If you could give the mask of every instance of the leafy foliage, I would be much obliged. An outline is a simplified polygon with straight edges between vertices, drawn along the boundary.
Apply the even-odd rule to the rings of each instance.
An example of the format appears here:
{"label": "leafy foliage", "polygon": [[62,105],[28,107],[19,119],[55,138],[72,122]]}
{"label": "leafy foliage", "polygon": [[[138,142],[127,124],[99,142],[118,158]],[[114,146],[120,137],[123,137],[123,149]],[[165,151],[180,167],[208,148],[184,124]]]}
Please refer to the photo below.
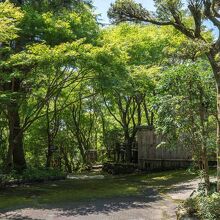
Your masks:
{"label": "leafy foliage", "polygon": [[[195,153],[194,159],[200,160],[202,149],[207,149],[209,156],[213,156],[215,137],[214,127],[216,122],[214,80],[211,76],[212,69],[206,57],[213,45],[214,39],[211,33],[202,26],[198,28],[192,13],[186,12],[183,8],[181,1],[155,1],[157,12],[153,13],[149,12],[140,5],[131,0],[118,0],[112,5],[109,14],[114,21],[135,21],[136,24],[124,23],[106,28],[100,29],[90,1],[70,1],[55,0],[51,1],[13,1],[14,5],[7,1],[0,3],[0,58],[0,119],[1,169],[9,172],[14,169],[21,171],[30,166],[38,169],[43,166],[50,167],[68,172],[73,172],[91,163],[89,156],[89,151],[98,152],[99,157],[94,160],[101,162],[112,158],[117,146],[123,146],[125,154],[124,161],[133,162],[131,154],[138,126],[143,125],[156,129],[163,135],[167,145],[174,148],[180,143]],[[27,178],[37,178],[38,174],[31,176],[31,172],[27,171]],[[197,12],[201,9],[199,4],[195,5],[191,4]],[[218,55],[213,52],[214,62],[218,61]],[[147,22],[153,23],[150,25],[143,25]],[[157,25],[163,25],[159,29]]]}
{"label": "leafy foliage", "polygon": [[184,202],[184,207],[187,208],[189,214],[191,215],[198,216],[200,219],[215,220],[219,219],[220,216],[219,215],[220,212],[219,207],[220,201],[220,197],[219,193],[214,193],[212,194],[207,196],[201,195],[196,196],[198,197],[187,199],[185,203]]}
{"label": "leafy foliage", "polygon": [[4,1],[6,2],[0,2],[0,41],[1,43],[6,42],[10,40],[14,39],[18,36],[17,34],[19,30],[18,25],[18,24],[21,20],[23,18],[23,14],[21,10],[18,8],[17,8],[12,4],[8,1]]}

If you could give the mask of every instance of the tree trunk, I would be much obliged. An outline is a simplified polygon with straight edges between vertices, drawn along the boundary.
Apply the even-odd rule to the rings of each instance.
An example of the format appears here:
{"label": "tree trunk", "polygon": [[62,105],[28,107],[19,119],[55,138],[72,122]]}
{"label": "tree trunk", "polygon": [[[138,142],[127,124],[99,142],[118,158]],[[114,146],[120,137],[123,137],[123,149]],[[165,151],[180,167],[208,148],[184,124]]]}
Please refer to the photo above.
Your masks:
{"label": "tree trunk", "polygon": [[217,191],[220,192],[220,81],[218,85],[217,83]]}
{"label": "tree trunk", "polygon": [[80,152],[80,153],[82,157],[83,163],[86,164],[87,164],[87,159],[85,150],[83,146],[82,142],[80,142],[82,143],[78,142],[79,145],[78,145]]}
{"label": "tree trunk", "polygon": [[52,137],[53,135],[51,133],[50,121],[49,112],[49,102],[47,102],[46,118],[47,122],[47,147],[46,162],[46,168],[50,168],[51,167],[52,157],[53,152],[52,151],[53,141],[53,137]]}
{"label": "tree trunk", "polygon": [[202,166],[203,176],[205,183],[205,185],[208,193],[210,187],[209,170],[208,162],[207,149],[207,129],[205,125],[207,121],[206,117],[207,119],[206,113],[207,111],[206,106],[204,102],[204,92],[202,88],[202,87],[198,90],[200,90],[200,119],[202,131],[202,137],[201,150]]}
{"label": "tree trunk", "polygon": [[18,105],[15,101],[14,103],[10,103],[8,106],[8,110],[9,130],[9,143],[7,167],[9,169],[13,168],[19,172],[26,168],[26,164],[24,152],[23,143],[23,132],[21,128],[20,123],[19,109]]}
{"label": "tree trunk", "polygon": [[203,176],[205,183],[205,185],[208,192],[210,188],[209,170],[208,161],[207,153],[206,148],[207,147],[202,147],[202,162]]}
{"label": "tree trunk", "polygon": [[214,75],[216,83],[217,95],[217,127],[216,144],[217,162],[217,191],[220,192],[220,67],[218,62],[216,62],[215,57],[217,56],[218,52],[219,51],[214,49],[216,48],[211,48],[209,53],[206,54],[208,58],[212,68]]}
{"label": "tree trunk", "polygon": [[132,148],[131,150],[132,146],[130,143],[127,143],[126,146],[126,162],[129,163],[132,161]]}
{"label": "tree trunk", "polygon": [[68,154],[63,146],[61,146],[60,149],[61,153],[62,153],[65,165],[65,169],[68,173],[72,173],[72,168],[68,158]]}
{"label": "tree trunk", "polygon": [[[8,174],[13,168],[13,151],[12,147],[13,147],[11,143],[10,145],[10,141],[11,137],[10,138],[11,133],[11,131],[9,135],[8,142],[9,144],[7,154],[5,165],[5,170]],[[10,131],[10,127],[9,130]]]}
{"label": "tree trunk", "polygon": [[47,156],[46,167],[49,168],[51,167],[52,157],[53,153],[51,147],[52,149],[52,145],[51,142],[48,142]]}
{"label": "tree trunk", "polygon": [[129,132],[125,132],[125,144],[126,150],[125,148],[126,156],[126,162],[128,163],[132,162],[132,142],[131,138],[128,133]]}

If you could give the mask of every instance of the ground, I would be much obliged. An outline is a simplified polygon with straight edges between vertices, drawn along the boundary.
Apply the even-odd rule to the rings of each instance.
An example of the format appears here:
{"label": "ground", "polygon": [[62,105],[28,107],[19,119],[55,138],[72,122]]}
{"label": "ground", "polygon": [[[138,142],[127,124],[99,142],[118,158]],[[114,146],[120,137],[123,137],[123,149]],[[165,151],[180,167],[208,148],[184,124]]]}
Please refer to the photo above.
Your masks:
{"label": "ground", "polygon": [[151,174],[144,174],[113,177],[107,175],[104,179],[100,178],[96,179],[75,179],[37,184],[16,187],[7,189],[0,192],[0,219],[52,219],[56,220],[60,219],[95,220],[106,220],[110,219],[121,220],[157,220],[176,219],[175,210],[181,200],[186,199],[196,187],[199,181],[195,174],[191,174],[186,171],[183,170],[179,171],[174,171]]}

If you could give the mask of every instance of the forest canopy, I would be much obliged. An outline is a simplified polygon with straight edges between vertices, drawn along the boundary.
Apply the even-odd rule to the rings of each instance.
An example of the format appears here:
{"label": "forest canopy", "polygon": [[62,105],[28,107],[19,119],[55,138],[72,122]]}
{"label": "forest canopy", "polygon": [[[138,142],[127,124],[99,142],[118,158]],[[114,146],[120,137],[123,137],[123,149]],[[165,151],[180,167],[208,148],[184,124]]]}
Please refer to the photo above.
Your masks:
{"label": "forest canopy", "polygon": [[[182,10],[181,1],[155,1],[158,11],[154,14],[149,13],[140,5],[131,0],[117,0],[110,8],[109,15],[113,22],[118,24],[103,28],[100,26],[91,1],[64,1],[60,0],[46,1],[0,1],[0,8],[0,166],[1,172],[22,172],[30,167],[39,168],[45,167],[59,169],[70,173],[90,164],[87,152],[94,151],[98,152],[97,163],[113,159],[112,152],[116,152],[119,145],[124,147],[124,163],[134,162],[133,151],[136,141],[136,134],[140,126],[145,126],[154,130],[164,138],[159,147],[175,148],[180,144],[191,152],[195,161],[202,161],[202,168],[208,185],[208,160],[215,155],[215,148],[216,135],[215,126],[217,122],[215,81],[218,74],[213,74],[213,64],[218,61],[218,53],[214,54],[215,48],[210,52],[215,38],[209,30],[202,24],[201,19],[197,23],[196,16],[208,5],[188,5],[191,15]],[[204,16],[217,23],[207,10]],[[166,9],[168,10],[166,14],[161,13]],[[217,10],[213,5],[213,13]]]}

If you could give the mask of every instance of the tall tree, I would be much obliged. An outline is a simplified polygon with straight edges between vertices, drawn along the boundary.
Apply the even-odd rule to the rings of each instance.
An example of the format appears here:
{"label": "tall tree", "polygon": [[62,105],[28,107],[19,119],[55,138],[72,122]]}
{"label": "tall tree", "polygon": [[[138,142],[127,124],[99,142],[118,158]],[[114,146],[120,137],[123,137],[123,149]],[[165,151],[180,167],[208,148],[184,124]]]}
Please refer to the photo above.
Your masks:
{"label": "tall tree", "polygon": [[[162,25],[167,26],[171,25],[187,37],[191,41],[196,42],[206,48],[204,52],[206,55],[212,68],[216,83],[217,93],[217,164],[217,173],[218,191],[220,191],[220,63],[219,59],[220,49],[220,23],[219,19],[220,15],[219,1],[215,0],[187,0],[185,4],[180,0],[155,0],[155,5],[157,9],[156,13],[150,12],[141,5],[132,0],[118,0],[113,4],[112,4],[108,14],[112,20],[116,22],[125,21],[137,21],[147,23],[152,23],[158,25]],[[211,40],[206,38],[204,34],[204,21],[207,20],[213,24],[218,31],[217,37]]]}
{"label": "tall tree", "polygon": [[[18,29],[17,24],[22,20],[23,14],[20,9],[15,7],[7,1],[0,4],[1,17],[0,28],[0,43],[1,41],[0,50],[0,56],[2,61],[1,64],[1,76],[0,80],[1,80],[0,86],[1,96],[1,104],[6,103],[7,107],[7,116],[9,123],[9,130],[11,131],[9,135],[9,148],[12,149],[12,145],[15,145],[15,141],[17,147],[14,147],[14,155],[14,159],[15,163],[21,163],[23,168],[26,166],[23,149],[22,136],[17,134],[21,133],[20,132],[20,119],[17,110],[18,106],[14,101],[10,101],[12,95],[18,92],[20,88],[19,81],[15,76],[10,82],[8,74],[11,74],[4,68],[3,70],[4,60],[7,58],[11,51],[11,46],[10,42],[17,38]],[[19,136],[16,140],[12,136]],[[9,93],[10,87],[12,92],[13,93]],[[13,152],[9,150],[11,156]]]}
{"label": "tall tree", "polygon": [[165,140],[162,144],[166,144],[170,147],[174,147],[180,144],[185,147],[189,151],[191,151],[195,161],[201,170],[206,184],[207,189],[209,189],[210,183],[209,179],[208,154],[213,147],[210,141],[215,130],[216,109],[215,102],[215,85],[211,69],[204,60],[197,64],[190,62],[178,65],[168,69],[162,74],[161,79],[157,87],[158,91],[157,101],[158,99],[158,111],[157,130],[165,136]]}
{"label": "tall tree", "polygon": [[[8,169],[13,168],[17,170],[22,170],[26,167],[25,156],[23,145],[23,134],[27,129],[39,116],[41,111],[48,101],[56,95],[63,88],[69,86],[77,80],[85,76],[85,72],[81,70],[79,61],[90,47],[83,47],[87,42],[91,42],[90,36],[97,36],[97,27],[95,18],[92,14],[90,9],[82,2],[74,1],[40,1],[36,3],[36,1],[14,1],[14,4],[21,7],[11,18],[8,7],[8,3],[13,11],[15,7],[8,2],[0,3],[5,15],[3,21],[9,17],[9,25],[11,25],[11,30],[15,29],[17,32],[5,43],[1,45],[1,54],[2,60],[0,68],[1,72],[1,91],[7,94],[8,99],[4,102],[5,110],[9,124],[9,146],[7,164]],[[24,14],[15,28],[11,23],[19,16],[19,10]],[[24,107],[29,105],[30,98],[33,102],[30,108],[26,108],[25,115],[21,115],[21,111]],[[38,95],[35,94],[38,87]],[[85,38],[82,40],[78,39]]]}
{"label": "tall tree", "polygon": [[[111,27],[104,30],[101,37],[102,47],[97,54],[98,66],[95,70],[100,73],[103,72],[106,74],[100,74],[96,87],[103,97],[103,100],[105,105],[113,119],[117,122],[122,131],[124,137],[124,141],[127,159],[127,162],[131,162],[131,152],[138,126],[142,124],[153,127],[155,116],[155,109],[153,106],[153,100],[156,96],[155,89],[157,75],[160,71],[160,68],[167,63],[169,58],[166,54],[166,48],[174,49],[176,45],[173,44],[174,30],[171,28],[161,28],[159,29],[153,25],[146,26],[126,24],[122,24],[115,27]],[[178,38],[174,37],[182,42],[182,37]]]}

